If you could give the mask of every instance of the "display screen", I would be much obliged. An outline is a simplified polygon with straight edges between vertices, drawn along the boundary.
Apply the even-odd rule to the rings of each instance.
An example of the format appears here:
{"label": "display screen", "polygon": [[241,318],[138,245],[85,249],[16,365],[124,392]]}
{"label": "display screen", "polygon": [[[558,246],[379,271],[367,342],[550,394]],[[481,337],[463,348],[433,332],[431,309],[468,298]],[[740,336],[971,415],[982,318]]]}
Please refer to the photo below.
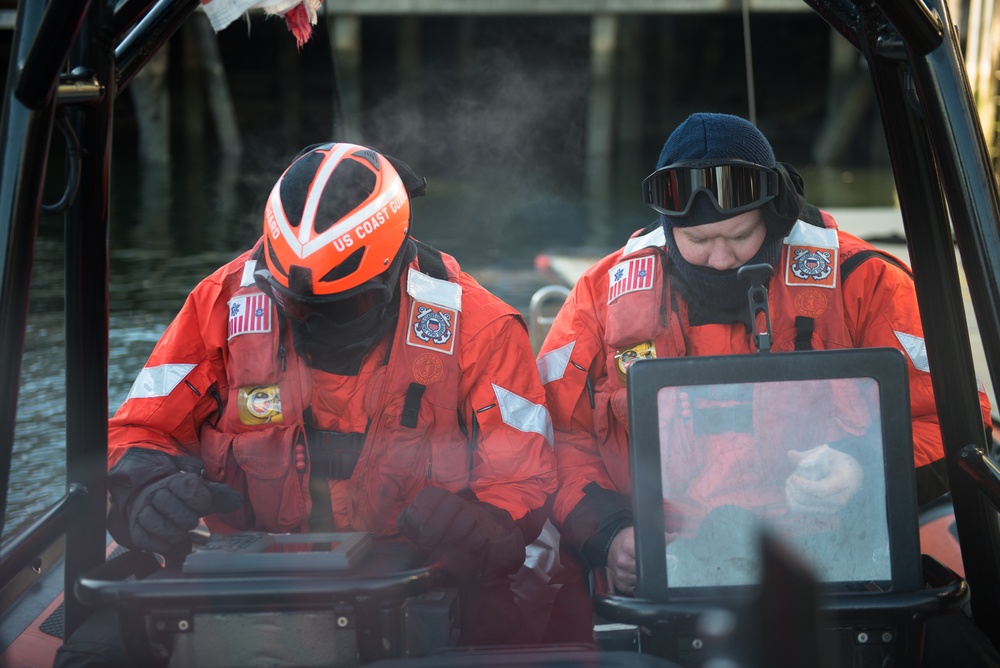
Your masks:
{"label": "display screen", "polygon": [[759,530],[765,525],[810,565],[819,583],[839,583],[862,590],[882,590],[892,579],[878,383],[873,378],[837,378],[833,379],[685,385],[659,388],[656,396],[667,581],[668,588],[694,588],[757,584],[761,577]]}

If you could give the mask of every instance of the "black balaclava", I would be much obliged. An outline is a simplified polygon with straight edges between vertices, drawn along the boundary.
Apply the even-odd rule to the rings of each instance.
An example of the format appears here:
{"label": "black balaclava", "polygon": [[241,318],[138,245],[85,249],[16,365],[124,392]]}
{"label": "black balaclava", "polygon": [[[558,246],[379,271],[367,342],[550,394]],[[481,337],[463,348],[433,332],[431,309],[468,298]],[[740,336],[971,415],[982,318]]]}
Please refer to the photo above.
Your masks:
{"label": "black balaclava", "polygon": [[347,299],[338,309],[337,317],[333,318],[319,308],[300,321],[292,320],[293,341],[297,354],[307,360],[312,368],[338,375],[356,375],[366,354],[376,345],[387,332],[394,329],[398,316],[400,297],[400,277],[402,270],[415,257],[416,249],[412,241],[406,240],[383,277],[392,291],[387,300],[372,307],[357,318],[343,310],[364,295]]}
{"label": "black balaclava", "polygon": [[[711,311],[718,313],[718,318],[724,321],[745,320],[747,315],[742,312],[748,308],[747,290],[751,287],[746,281],[737,279],[738,269],[720,270],[690,264],[682,256],[677,248],[672,232],[667,232],[666,237],[666,245],[670,262],[670,269],[678,288],[688,301],[692,309],[704,312]],[[755,255],[744,264],[750,265],[765,263],[775,267],[780,257],[783,238],[768,233]],[[706,197],[701,194],[698,199]]]}
{"label": "black balaclava", "polygon": [[[733,160],[742,160],[774,169],[779,173],[779,194],[760,207],[764,216],[767,234],[760,248],[746,264],[767,263],[775,267],[780,257],[782,241],[796,221],[803,203],[801,177],[789,166],[777,162],[770,144],[761,132],[748,121],[732,114],[697,113],[690,116],[674,130],[663,146],[657,164],[657,169],[679,162],[691,160],[717,161],[721,164]],[[696,193],[690,212],[683,216],[659,216],[665,235],[671,271],[680,290],[690,303],[693,311],[701,312],[714,321],[747,320],[747,283],[737,279],[737,269],[721,271],[690,264],[681,256],[674,239],[674,227],[691,227],[730,219],[734,214],[717,211],[707,193]]]}

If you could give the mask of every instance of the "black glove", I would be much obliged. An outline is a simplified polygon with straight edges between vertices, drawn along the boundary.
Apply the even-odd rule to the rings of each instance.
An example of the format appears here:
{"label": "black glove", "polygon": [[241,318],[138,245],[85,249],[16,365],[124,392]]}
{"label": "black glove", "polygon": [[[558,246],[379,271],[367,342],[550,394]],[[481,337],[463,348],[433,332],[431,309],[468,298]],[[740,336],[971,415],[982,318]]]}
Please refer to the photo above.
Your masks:
{"label": "black glove", "polygon": [[136,547],[165,555],[174,553],[188,546],[189,537],[188,532],[198,526],[200,518],[208,515],[235,511],[243,504],[243,498],[241,494],[224,484],[205,480],[193,473],[181,471],[152,483],[137,494],[128,512],[128,528],[133,542]]}
{"label": "black glove", "polygon": [[108,529],[118,543],[128,548],[150,550],[164,555],[176,553],[189,546],[188,531],[198,525],[199,518],[207,515],[234,511],[243,504],[243,495],[226,485],[201,478],[202,462],[194,457],[167,454],[161,451],[142,448],[130,448],[114,467],[109,471],[108,488],[112,503],[108,518]]}
{"label": "black glove", "polygon": [[486,503],[465,501],[462,497],[440,488],[429,487],[421,490],[410,505],[400,515],[397,523],[402,533],[408,538],[433,562],[440,563],[443,570],[460,582],[489,578],[510,573],[518,569],[525,559],[524,539],[509,513]]}

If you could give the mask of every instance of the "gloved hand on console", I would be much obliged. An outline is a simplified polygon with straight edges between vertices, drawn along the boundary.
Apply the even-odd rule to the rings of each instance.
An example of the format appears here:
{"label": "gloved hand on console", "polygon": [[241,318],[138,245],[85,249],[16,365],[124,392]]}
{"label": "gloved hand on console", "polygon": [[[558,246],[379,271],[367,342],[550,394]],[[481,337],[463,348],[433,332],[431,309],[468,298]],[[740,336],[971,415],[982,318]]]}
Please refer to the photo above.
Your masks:
{"label": "gloved hand on console", "polygon": [[153,483],[139,492],[131,505],[128,515],[129,531],[134,544],[138,547],[165,555],[187,544],[189,531],[197,527],[202,516],[234,511],[242,505],[243,499],[240,493],[221,483],[207,481],[193,473],[181,471]]}
{"label": "gloved hand on console", "polygon": [[189,531],[197,527],[201,517],[219,513],[232,512],[243,505],[243,496],[223,483],[209,481],[201,476],[201,463],[195,458],[169,455],[163,452],[137,448],[128,451],[109,473],[109,491],[112,501],[112,512],[109,516],[109,529],[116,540],[126,547],[151,551],[164,555],[171,555],[190,547]]}
{"label": "gloved hand on console", "polygon": [[409,506],[400,513],[397,523],[402,534],[408,538],[433,562],[441,563],[443,570],[459,582],[490,578],[511,573],[518,569],[525,559],[524,538],[509,513],[490,504],[476,501],[467,501],[460,496],[440,488],[429,487],[420,491]]}

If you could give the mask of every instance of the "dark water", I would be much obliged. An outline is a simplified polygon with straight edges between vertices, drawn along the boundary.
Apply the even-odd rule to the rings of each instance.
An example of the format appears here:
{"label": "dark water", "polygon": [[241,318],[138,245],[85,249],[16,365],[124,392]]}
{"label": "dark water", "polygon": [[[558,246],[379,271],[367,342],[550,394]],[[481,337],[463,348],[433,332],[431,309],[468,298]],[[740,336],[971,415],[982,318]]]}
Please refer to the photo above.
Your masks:
{"label": "dark water", "polygon": [[[422,23],[424,49],[419,69],[401,78],[394,39],[399,25],[391,19],[366,19],[363,35],[365,71],[363,140],[403,159],[429,180],[428,196],[414,202],[413,236],[456,256],[467,272],[524,313],[532,292],[553,279],[534,270],[539,253],[567,252],[592,255],[619,246],[629,233],[653,220],[639,199],[639,183],[653,167],[662,139],[692,110],[746,114],[740,23],[733,17],[693,17],[670,22],[662,16],[644,22],[647,39],[641,121],[632,140],[620,142],[611,156],[589,165],[584,154],[589,67],[589,17],[483,20],[472,25],[472,38],[458,57],[456,21],[430,18]],[[123,93],[117,105],[112,184],[109,412],[117,410],[146,357],[191,288],[210,272],[254,243],[260,233],[263,204],[274,181],[302,146],[329,139],[332,125],[329,53],[322,32],[297,55],[280,22],[255,22],[250,33],[234,27],[218,35],[245,147],[241,158],[224,159],[196,86],[198,72],[187,67],[191,38],[183,29],[170,43],[168,76],[173,116],[170,165],[142,166],[137,159],[137,131],[131,96]],[[814,16],[767,18],[755,43],[756,64],[766,73],[771,61],[797,69],[783,78],[762,75],[758,80],[759,124],[771,137],[779,157],[801,167],[811,200],[823,206],[881,206],[891,204],[893,188],[876,140],[863,131],[853,136],[849,165],[821,170],[810,167],[810,139],[820,128],[826,103],[828,27]],[[14,536],[65,492],[62,219],[43,217],[35,260],[4,540]],[[697,48],[708,55],[700,61],[713,74],[698,79],[683,63],[698,59]],[[421,92],[409,99],[397,93],[411,83]],[[51,190],[60,193],[58,165],[54,165]],[[661,84],[667,71],[674,77],[673,87]],[[55,138],[53,152],[56,158],[62,143]]]}

